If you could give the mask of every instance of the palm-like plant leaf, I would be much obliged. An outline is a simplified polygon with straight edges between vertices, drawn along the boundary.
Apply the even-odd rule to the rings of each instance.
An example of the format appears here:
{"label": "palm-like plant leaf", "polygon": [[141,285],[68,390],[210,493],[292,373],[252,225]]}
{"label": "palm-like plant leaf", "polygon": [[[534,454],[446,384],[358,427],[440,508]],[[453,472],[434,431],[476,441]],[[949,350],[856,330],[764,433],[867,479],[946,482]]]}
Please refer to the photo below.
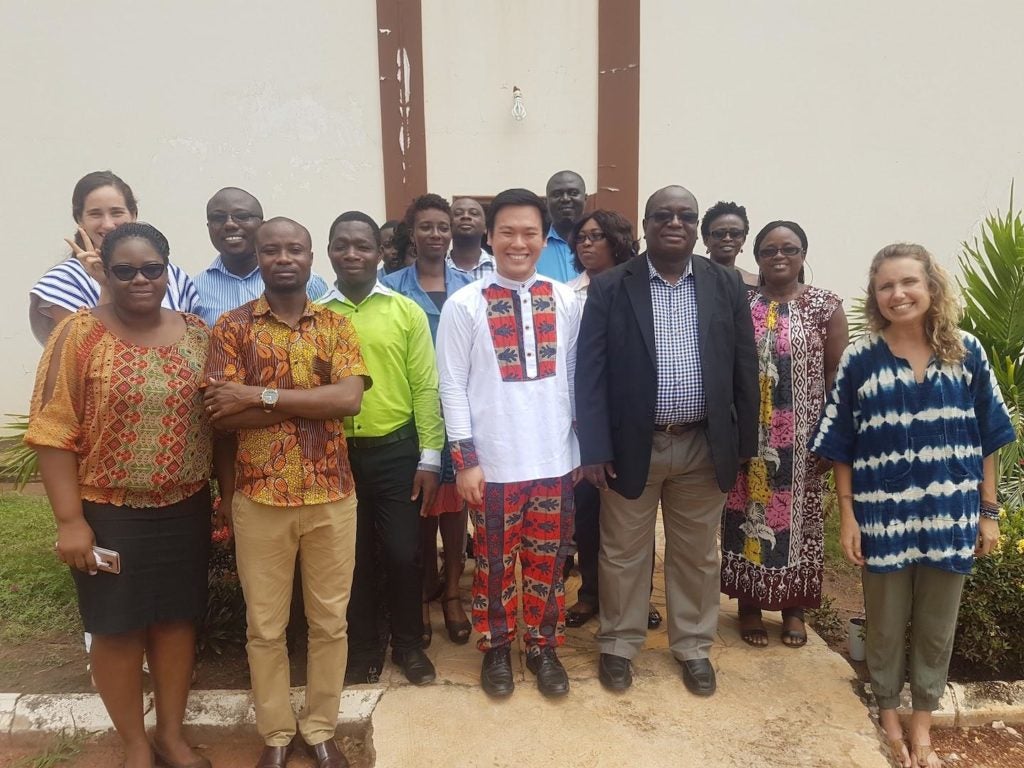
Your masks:
{"label": "palm-like plant leaf", "polygon": [[28,427],[28,416],[15,414],[4,414],[11,420],[1,428],[9,433],[2,440],[6,443],[0,452],[0,476],[14,482],[19,490],[38,475],[38,465],[35,451],[25,444],[22,439]]}
{"label": "palm-like plant leaf", "polygon": [[959,279],[965,306],[963,327],[977,337],[987,352],[1003,398],[1011,414],[1017,434],[1017,442],[1001,450],[999,491],[1003,503],[1014,509],[1024,507],[1024,468],[1021,463],[1024,458],[1024,222],[1019,211],[1015,212],[1012,186],[1007,214],[996,213],[987,217],[983,225],[980,242],[976,236],[973,243],[964,242],[959,260],[961,271]]}

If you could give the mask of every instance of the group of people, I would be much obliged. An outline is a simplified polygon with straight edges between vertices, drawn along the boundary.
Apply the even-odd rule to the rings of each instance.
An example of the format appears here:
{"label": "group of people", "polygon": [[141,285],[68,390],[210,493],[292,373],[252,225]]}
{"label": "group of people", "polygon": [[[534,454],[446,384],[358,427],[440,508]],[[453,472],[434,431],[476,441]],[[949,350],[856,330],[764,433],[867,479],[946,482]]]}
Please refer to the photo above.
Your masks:
{"label": "group of people", "polygon": [[[721,592],[738,599],[742,640],[759,650],[771,642],[760,612],[782,610],[781,644],[797,649],[808,641],[802,613],[822,600],[824,476],[833,469],[845,556],[863,568],[869,669],[890,746],[900,765],[938,766],[928,731],[947,673],[963,576],[998,538],[994,453],[1015,436],[982,347],[961,330],[952,284],[921,245],[887,245],[872,260],[867,283],[869,333],[850,344],[839,296],[806,281],[808,236],[796,221],[771,221],[753,237],[754,274],[735,266],[751,229],[744,206],[721,201],[701,216],[695,195],[679,185],[657,189],[644,206],[642,252],[629,220],[612,210],[586,211],[586,186],[578,173],[552,175],[544,199],[526,189],[506,189],[488,203],[423,194],[383,227],[361,210],[341,213],[328,232],[329,281],[312,273],[313,237],[292,218],[266,218],[256,197],[230,186],[212,196],[205,211],[215,261],[192,279],[171,263],[167,239],[139,217],[132,189],[112,172],[89,173],[74,187],[72,255],[45,275],[31,291],[31,327],[43,345],[26,440],[35,450],[57,524],[57,551],[74,576],[97,689],[123,742],[128,766],[209,766],[182,735],[197,621],[204,613],[211,524],[231,526],[247,613],[247,644],[258,730],[265,746],[256,767],[284,766],[299,734],[322,768],[348,765],[333,738],[342,687],[376,679],[388,636],[392,660],[416,686],[434,681],[429,604],[440,599],[449,641],[466,644],[475,630],[482,655],[481,686],[493,698],[514,693],[511,653],[521,603],[527,664],[544,696],[565,696],[570,682],[557,654],[566,630],[598,616],[599,680],[609,691],[627,690],[648,629],[663,620],[651,605],[656,514],[664,516],[666,630],[686,688],[700,697],[716,692],[712,648]],[[291,707],[285,638],[297,562],[309,631],[306,704],[297,717]],[[908,620],[912,625],[910,672],[914,709],[908,742],[896,717]],[[472,521],[474,568],[470,622],[459,594],[468,516]],[[156,691],[157,728],[149,741],[140,704],[144,656]],[[575,553],[582,579],[577,602],[565,609],[565,573]],[[210,476],[216,477],[221,504],[211,509]],[[693,253],[701,236],[708,257]]]}

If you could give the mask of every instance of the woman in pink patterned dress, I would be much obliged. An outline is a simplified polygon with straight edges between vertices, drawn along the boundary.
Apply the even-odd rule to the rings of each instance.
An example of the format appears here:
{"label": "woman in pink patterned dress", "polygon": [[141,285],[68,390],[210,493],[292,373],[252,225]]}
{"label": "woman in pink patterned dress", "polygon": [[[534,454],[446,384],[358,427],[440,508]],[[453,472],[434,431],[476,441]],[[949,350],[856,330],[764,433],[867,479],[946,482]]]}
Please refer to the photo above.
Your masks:
{"label": "woman in pink patterned dress", "polygon": [[828,467],[807,450],[807,442],[817,423],[823,403],[848,340],[847,322],[838,295],[803,283],[808,237],[796,222],[774,221],[765,226],[755,238],[754,253],[760,272],[759,287],[749,293],[759,361],[760,393],[758,454],[741,470],[725,504],[722,529],[722,592],[738,599],[742,640],[753,646],[765,647],[769,641],[761,616],[761,610],[783,611],[782,644],[798,648],[807,642],[802,610],[820,605],[823,562],[822,474]]}

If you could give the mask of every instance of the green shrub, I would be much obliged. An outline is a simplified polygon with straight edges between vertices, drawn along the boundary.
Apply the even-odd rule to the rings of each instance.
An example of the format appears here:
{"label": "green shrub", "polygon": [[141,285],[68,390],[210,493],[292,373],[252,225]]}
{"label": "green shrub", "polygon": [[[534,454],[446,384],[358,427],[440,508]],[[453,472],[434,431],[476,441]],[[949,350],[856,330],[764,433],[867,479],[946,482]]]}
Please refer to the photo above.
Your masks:
{"label": "green shrub", "polygon": [[1002,516],[1000,542],[992,555],[975,560],[974,573],[967,579],[961,603],[954,649],[954,666],[963,668],[966,664],[989,676],[1001,679],[1024,678],[1024,508]]}

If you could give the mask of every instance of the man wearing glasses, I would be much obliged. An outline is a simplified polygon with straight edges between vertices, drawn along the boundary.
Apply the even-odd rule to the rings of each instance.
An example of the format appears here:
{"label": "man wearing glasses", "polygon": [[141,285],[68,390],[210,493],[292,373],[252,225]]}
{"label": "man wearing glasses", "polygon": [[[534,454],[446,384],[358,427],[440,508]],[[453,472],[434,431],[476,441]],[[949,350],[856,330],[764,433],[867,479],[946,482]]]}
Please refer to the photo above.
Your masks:
{"label": "man wearing glasses", "polygon": [[719,602],[719,564],[716,537],[726,493],[733,484],[741,461],[755,453],[757,434],[758,383],[752,321],[740,275],[693,253],[699,220],[698,203],[688,190],[672,185],[655,192],[647,202],[643,221],[647,252],[592,279],[579,337],[576,377],[577,421],[584,477],[601,490],[599,592],[601,596],[599,677],[604,687],[621,692],[632,684],[631,661],[642,648],[646,634],[652,551],[658,505],[662,508],[666,539],[665,570],[669,648],[682,667],[683,681],[691,692],[705,697],[715,692],[716,680],[709,653],[717,626]]}
{"label": "man wearing glasses", "polygon": [[[264,283],[258,267],[255,246],[255,232],[263,222],[263,210],[259,201],[247,191],[233,187],[226,187],[217,192],[207,203],[207,226],[210,239],[218,254],[210,266],[195,277],[193,281],[200,298],[201,309],[200,316],[212,328],[221,314],[258,298],[264,292]],[[311,274],[306,290],[311,301],[320,298],[327,290],[327,283],[316,274]]]}

